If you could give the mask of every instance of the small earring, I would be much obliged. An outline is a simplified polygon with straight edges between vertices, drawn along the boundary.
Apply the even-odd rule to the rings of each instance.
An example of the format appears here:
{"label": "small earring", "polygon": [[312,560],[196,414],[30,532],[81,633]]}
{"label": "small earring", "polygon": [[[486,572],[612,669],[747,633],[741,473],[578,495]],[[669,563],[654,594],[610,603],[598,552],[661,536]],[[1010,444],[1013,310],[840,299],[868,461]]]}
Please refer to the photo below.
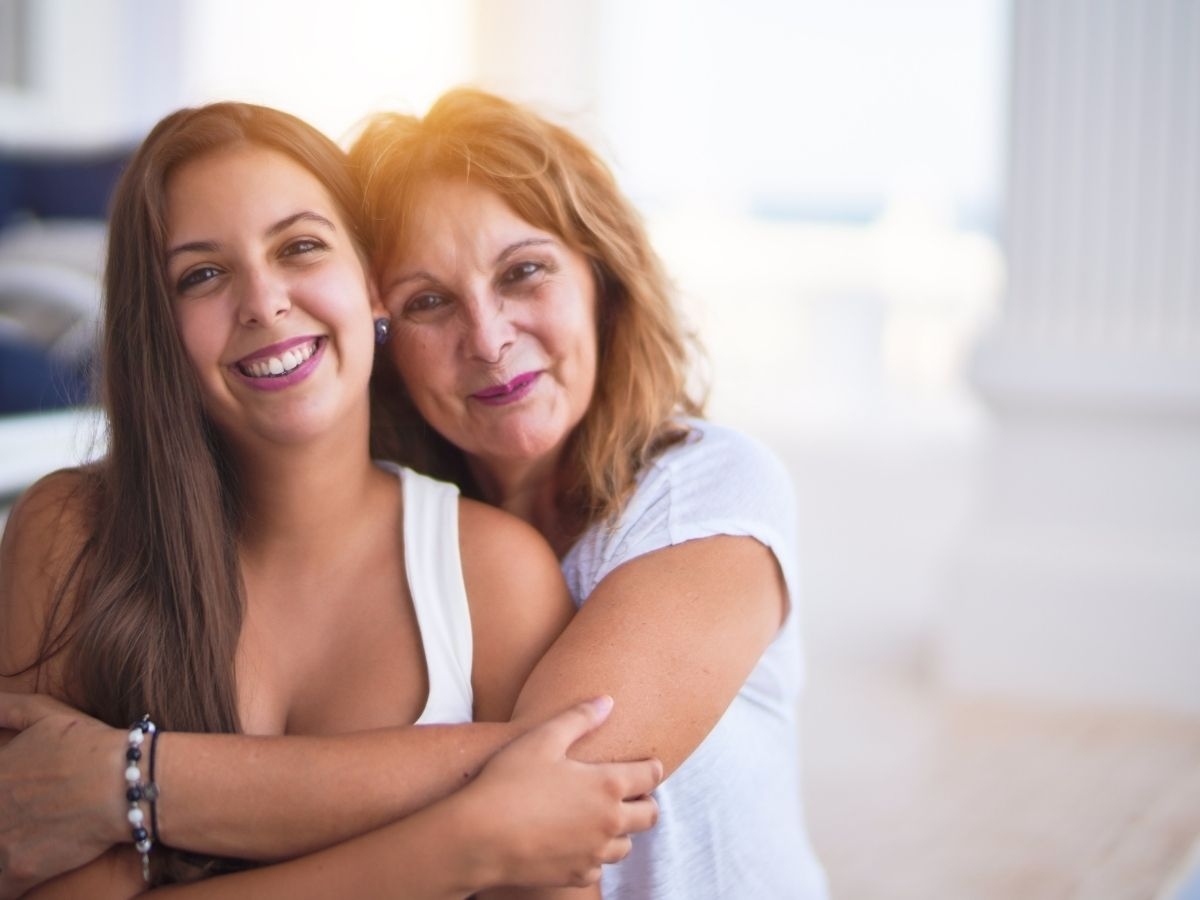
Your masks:
{"label": "small earring", "polygon": [[379,317],[374,320],[375,341],[377,345],[382,345],[386,343],[390,335],[390,319],[386,317]]}

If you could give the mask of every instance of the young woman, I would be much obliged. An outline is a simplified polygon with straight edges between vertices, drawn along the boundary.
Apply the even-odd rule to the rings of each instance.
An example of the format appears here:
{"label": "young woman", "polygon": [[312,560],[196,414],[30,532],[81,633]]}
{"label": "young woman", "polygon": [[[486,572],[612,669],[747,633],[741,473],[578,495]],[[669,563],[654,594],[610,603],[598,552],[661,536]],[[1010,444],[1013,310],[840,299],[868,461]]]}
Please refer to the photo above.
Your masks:
{"label": "young woman", "polygon": [[[536,717],[604,689],[617,699],[613,717],[573,751],[588,760],[660,757],[671,775],[656,791],[662,817],[621,863],[604,868],[602,890],[609,898],[824,898],[826,883],[805,831],[800,796],[797,708],[802,680],[794,512],[790,482],[776,458],[749,438],[699,419],[700,405],[687,390],[686,340],[662,269],[636,213],[598,157],[574,135],[519,106],[478,91],[457,90],[442,97],[424,118],[381,114],[369,124],[351,151],[366,200],[374,271],[393,324],[392,369],[377,369],[378,422],[394,424],[388,455],[458,483],[466,493],[513,513],[536,527],[555,549],[579,612],[529,676],[516,706],[517,715]],[[190,761],[174,785],[189,798],[172,835],[183,846],[220,851],[202,823],[219,822],[259,852],[314,841],[313,830],[288,823],[321,807],[325,842],[336,840],[353,817],[384,815],[391,798],[324,792],[320,800],[296,798],[284,783],[269,790],[278,815],[252,833],[231,811],[238,793],[219,773],[241,753],[236,738],[202,748],[183,735],[166,735],[173,762]],[[74,772],[97,768],[86,747],[64,752],[27,809],[82,808],[103,793]],[[388,769],[372,756],[403,733],[361,739],[359,779],[365,785]],[[50,841],[58,848],[83,829],[51,827],[13,839],[13,847]],[[0,701],[0,720],[18,726],[39,722],[36,704]],[[321,748],[293,749],[316,771],[331,764]],[[40,730],[25,746],[41,751],[50,745]]]}
{"label": "young woman", "polygon": [[[356,191],[342,151],[314,130],[282,112],[239,104],[220,104],[170,115],[152,131],[120,180],[113,206],[106,277],[103,392],[109,427],[108,455],[94,466],[49,475],[25,494],[7,523],[0,562],[0,684],[8,691],[46,690],[111,724],[134,721],[147,711],[162,730],[216,733],[338,735],[395,725],[508,720],[519,687],[572,611],[553,554],[530,527],[410,470],[371,462],[368,385],[377,345],[387,337],[387,316],[365,268]],[[571,740],[604,718],[608,704],[599,701],[513,743],[460,793],[405,820],[365,834],[379,819],[362,821],[336,846],[286,863],[176,887],[203,896],[463,896],[494,884],[594,882],[600,864],[625,854],[628,833],[650,826],[658,764],[586,766],[565,758]],[[123,799],[139,853],[127,845],[35,889],[37,896],[129,897],[151,882],[182,881],[231,867],[223,860],[150,849],[155,832],[180,810],[164,764],[161,803],[136,792]],[[455,789],[516,729],[478,726],[474,743],[447,729],[426,729],[422,754],[393,760],[426,773],[393,810],[393,819]],[[135,730],[106,777],[107,784],[144,782],[164,742]],[[252,741],[238,760],[269,783]],[[21,861],[7,858],[7,891],[21,887]],[[243,812],[273,799],[248,790],[237,803]],[[311,772],[289,772],[298,800]]]}

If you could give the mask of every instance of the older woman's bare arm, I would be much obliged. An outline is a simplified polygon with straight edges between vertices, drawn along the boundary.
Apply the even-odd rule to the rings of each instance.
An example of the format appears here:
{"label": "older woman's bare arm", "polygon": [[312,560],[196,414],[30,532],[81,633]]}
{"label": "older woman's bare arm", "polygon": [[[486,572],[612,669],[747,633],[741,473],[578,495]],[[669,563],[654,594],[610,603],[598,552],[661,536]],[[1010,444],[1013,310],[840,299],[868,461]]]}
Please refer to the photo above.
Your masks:
{"label": "older woman's bare arm", "polygon": [[789,605],[784,580],[772,551],[749,537],[713,536],[661,549],[630,560],[605,577],[528,679],[516,706],[517,718],[533,718],[594,692],[599,684],[617,700],[616,711],[603,731],[590,736],[575,748],[584,760],[634,759],[650,755],[662,760],[668,774],[680,765],[714,727],[778,630]]}

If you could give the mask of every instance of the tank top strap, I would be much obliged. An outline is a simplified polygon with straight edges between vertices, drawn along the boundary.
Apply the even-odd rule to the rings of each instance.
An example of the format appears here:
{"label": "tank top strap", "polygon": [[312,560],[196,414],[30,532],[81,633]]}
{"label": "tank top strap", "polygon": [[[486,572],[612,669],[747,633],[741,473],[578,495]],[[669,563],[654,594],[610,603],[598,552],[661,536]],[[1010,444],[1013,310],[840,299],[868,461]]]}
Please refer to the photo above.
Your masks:
{"label": "tank top strap", "polygon": [[471,721],[473,717],[473,692],[472,687],[473,637],[460,551],[458,519],[459,490],[455,485],[433,479],[404,467],[386,464],[387,468],[399,474],[403,492],[403,535],[405,564],[409,588],[424,650],[429,686],[427,702],[416,724],[451,724]]}

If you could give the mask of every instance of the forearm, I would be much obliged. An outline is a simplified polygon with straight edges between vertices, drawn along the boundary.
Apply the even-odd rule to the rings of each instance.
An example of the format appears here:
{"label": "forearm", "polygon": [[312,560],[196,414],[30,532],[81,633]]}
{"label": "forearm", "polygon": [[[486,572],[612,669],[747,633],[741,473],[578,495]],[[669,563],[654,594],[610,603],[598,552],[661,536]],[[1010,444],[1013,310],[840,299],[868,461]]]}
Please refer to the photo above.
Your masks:
{"label": "forearm", "polygon": [[[580,809],[569,810],[563,802],[562,785],[547,766],[546,752],[576,774],[590,770],[566,759],[557,742],[576,738],[581,722],[590,729],[600,721],[593,715],[589,724],[574,711],[574,724],[564,715],[527,736],[518,755],[516,744],[503,754],[502,773],[486,772],[466,788],[404,819],[315,853],[248,871],[160,889],[153,893],[190,899],[254,896],[260,900],[347,897],[363,900],[401,896],[415,900],[446,900],[474,895],[535,900],[599,900],[599,861],[612,861],[593,838],[576,835],[576,841],[566,841],[563,835],[579,825],[576,819],[592,820],[582,796]],[[529,797],[536,782],[552,800],[550,815],[513,808],[514,796]],[[524,889],[497,887],[515,882],[543,885]],[[625,821],[628,831],[642,831],[649,824]],[[625,776],[609,773],[600,779],[609,785]],[[582,785],[574,779],[566,795],[575,796]],[[549,887],[546,882],[569,882],[579,887]],[[631,785],[632,790],[648,790],[651,784]]]}
{"label": "forearm", "polygon": [[153,894],[190,900],[252,896],[260,900],[347,897],[362,899],[402,897],[418,900],[437,900],[466,897],[497,879],[500,868],[484,840],[477,840],[477,816],[469,801],[461,803],[452,797],[403,820],[329,848],[288,861],[248,871],[160,889]]}
{"label": "forearm", "polygon": [[[401,896],[418,900],[443,900],[464,897],[500,878],[502,867],[470,801],[453,798],[379,830],[307,856],[238,873],[158,888],[149,892],[154,896],[200,900],[207,898],[256,897],[262,900],[343,897],[368,898]],[[101,900],[122,900],[144,892],[139,858],[128,846],[110,851],[96,861],[34,889],[29,896],[41,900],[57,900],[85,896]]]}
{"label": "forearm", "polygon": [[159,785],[158,822],[160,838],[165,844],[201,853],[264,861],[299,856],[378,828],[426,806],[465,784],[486,760],[518,733],[512,726],[488,723],[463,726],[426,726],[386,729],[338,736],[262,737],[165,733],[158,738],[156,779]]}
{"label": "forearm", "polygon": [[[406,896],[453,896],[500,884],[589,884],[599,877],[600,865],[626,856],[631,835],[653,826],[657,808],[645,797],[661,779],[661,766],[653,761],[605,766],[580,765],[566,751],[605,719],[611,704],[597,699],[565,711],[509,742],[466,787],[400,821],[315,853],[248,874],[218,878],[213,884],[239,886],[265,897],[277,882],[258,884],[270,870],[286,896],[371,896],[371,890],[351,890],[338,871],[380,880],[390,894],[401,884]],[[414,761],[440,755],[439,765],[425,767],[451,786],[513,728],[494,724],[459,728],[400,729],[323,739],[159,735],[156,778],[161,781],[160,830],[168,841],[214,855],[262,858],[266,849],[318,843],[340,831],[359,832],[430,790],[431,779],[416,777]],[[0,792],[15,803],[0,804],[0,898],[36,889],[38,897],[130,897],[142,889],[140,866],[129,840],[119,788],[125,735],[46,698],[0,694],[0,723],[25,729],[4,752]],[[94,808],[80,805],[95,796],[104,799]],[[394,780],[395,768],[408,772],[408,780]],[[404,732],[423,732],[415,745]],[[174,745],[172,765],[161,759]],[[188,841],[189,828],[200,836]]]}

